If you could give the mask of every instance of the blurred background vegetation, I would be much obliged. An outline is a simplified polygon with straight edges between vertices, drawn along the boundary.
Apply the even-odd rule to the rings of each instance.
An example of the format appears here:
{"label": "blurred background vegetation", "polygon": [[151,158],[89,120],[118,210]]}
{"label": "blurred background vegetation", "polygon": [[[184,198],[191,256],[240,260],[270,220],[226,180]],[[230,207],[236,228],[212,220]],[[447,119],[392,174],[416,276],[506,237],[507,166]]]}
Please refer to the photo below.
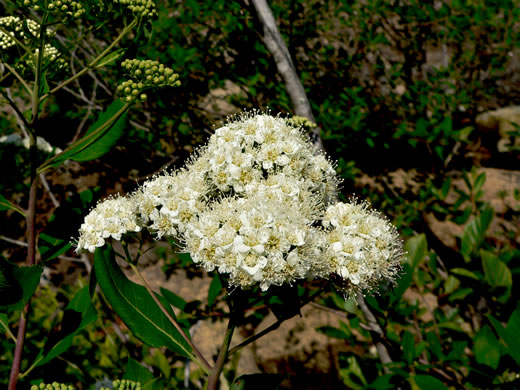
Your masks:
{"label": "blurred background vegetation", "polygon": [[[309,98],[327,153],[336,161],[344,182],[341,196],[367,199],[397,225],[408,252],[397,287],[382,287],[381,295],[365,299],[383,333],[375,332],[359,306],[330,290],[313,307],[313,313],[328,313],[324,323],[302,323],[313,330],[310,340],[285,341],[302,345],[301,350],[273,356],[253,355],[258,370],[286,375],[285,388],[421,389],[520,388],[520,154],[520,2],[516,0],[364,0],[331,2],[320,0],[270,1],[270,5]],[[222,0],[158,1],[159,17],[144,49],[131,46],[124,56],[156,59],[180,73],[181,88],[157,90],[139,109],[131,110],[129,125],[119,144],[101,159],[80,165],[73,161],[45,175],[49,188],[40,190],[38,231],[67,242],[81,224],[81,218],[97,199],[116,192],[131,192],[141,180],[165,168],[179,166],[228,115],[255,108],[291,114],[292,105],[272,57],[261,40],[261,27],[251,3]],[[159,375],[165,388],[183,388],[185,372],[177,358],[164,351],[147,348],[134,339],[101,299],[97,303],[99,319],[74,339],[74,347],[52,362],[60,379],[89,389],[87,384],[124,374],[126,364],[140,361]],[[122,71],[115,65],[96,75],[89,75],[47,100],[40,135],[54,147],[65,148],[111,101]],[[65,246],[60,256],[47,255],[44,287],[39,288],[29,323],[29,342],[25,356],[34,356],[59,322],[59,313],[78,289],[86,284],[91,259],[78,257]],[[0,145],[0,194],[19,204],[26,204],[27,187],[17,179],[28,176],[28,152],[2,141]],[[71,55],[69,73],[80,67],[111,33],[112,25],[102,25],[90,35],[81,24],[71,29],[59,43]],[[22,216],[11,212],[2,214],[0,251],[12,261],[24,261],[26,251],[11,240],[23,240],[25,225]],[[166,245],[149,257],[170,276],[183,272],[190,278],[207,278],[184,257],[177,255]],[[197,299],[182,304],[187,322],[205,318],[218,323],[220,308]],[[7,383],[14,343],[6,336],[0,340],[0,384]],[[16,132],[19,124],[6,104],[0,108],[0,137]],[[243,332],[252,333],[268,313],[267,309],[255,310]],[[18,9],[10,2],[0,1],[3,15],[17,15]],[[375,346],[384,345],[391,361],[383,366]],[[53,381],[45,365],[31,375]],[[313,355],[328,360],[328,364],[313,364]],[[312,343],[316,335],[326,337],[326,342]],[[188,388],[195,388],[198,380],[192,375]],[[10,90],[15,100],[19,94],[14,84]],[[40,254],[46,241],[40,236]]]}

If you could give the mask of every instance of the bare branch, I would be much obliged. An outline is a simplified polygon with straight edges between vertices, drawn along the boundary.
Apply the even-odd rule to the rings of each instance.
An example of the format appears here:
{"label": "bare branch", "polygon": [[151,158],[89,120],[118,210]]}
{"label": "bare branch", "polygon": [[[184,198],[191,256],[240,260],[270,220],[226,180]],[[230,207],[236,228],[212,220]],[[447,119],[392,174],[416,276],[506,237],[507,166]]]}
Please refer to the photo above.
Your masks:
{"label": "bare branch", "polygon": [[[278,70],[283,77],[287,91],[293,104],[296,115],[305,117],[315,124],[316,122],[312,113],[311,107],[303,86],[299,78],[287,47],[279,31],[271,10],[265,0],[252,0],[259,19],[263,27],[263,40],[266,46],[273,56]],[[312,129],[313,140],[316,146],[323,150],[323,145],[319,133],[319,128],[316,127]]]}

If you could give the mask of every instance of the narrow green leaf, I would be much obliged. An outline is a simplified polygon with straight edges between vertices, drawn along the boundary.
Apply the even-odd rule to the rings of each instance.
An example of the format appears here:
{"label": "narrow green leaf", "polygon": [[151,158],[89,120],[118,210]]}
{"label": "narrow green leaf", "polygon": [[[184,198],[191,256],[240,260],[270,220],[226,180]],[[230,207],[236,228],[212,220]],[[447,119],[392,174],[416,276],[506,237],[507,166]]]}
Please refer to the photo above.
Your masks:
{"label": "narrow green leaf", "polygon": [[455,268],[451,270],[451,273],[461,276],[463,276],[471,278],[476,280],[480,280],[479,276],[473,272],[469,270],[462,268]]}
{"label": "narrow green leaf", "polygon": [[69,239],[63,240],[65,239],[56,238],[44,233],[40,233],[38,241],[38,248],[43,260],[47,261],[57,257],[68,251],[72,246]]}
{"label": "narrow green leaf", "polygon": [[[95,262],[94,269],[100,288],[114,310],[121,318],[136,337],[149,346],[156,347],[166,346],[176,353],[189,358],[193,357],[190,346],[170,322],[143,286],[136,284],[127,279],[115,262],[114,254],[110,246],[98,248],[95,253]],[[167,301],[160,295],[156,294],[165,307],[169,306]],[[173,310],[169,313],[174,316]]]}
{"label": "narrow green leaf", "polygon": [[115,63],[117,60],[123,56],[125,52],[125,48],[121,48],[109,53],[105,56],[96,64],[96,68],[98,68]]}
{"label": "narrow green leaf", "polygon": [[482,266],[484,271],[485,279],[490,286],[495,287],[511,287],[512,283],[512,274],[508,266],[492,253],[487,251],[481,250],[480,252],[482,260]]}
{"label": "narrow green leaf", "polygon": [[316,329],[319,332],[327,336],[327,337],[334,338],[342,340],[346,340],[351,336],[341,329],[335,328],[337,327],[327,326],[323,326]]}
{"label": "narrow green leaf", "polygon": [[406,290],[411,284],[413,280],[413,271],[408,264],[404,263],[401,271],[399,275],[399,280],[397,280],[397,284],[394,288],[390,295],[390,303],[392,304],[399,301]]}
{"label": "narrow green leaf", "polygon": [[500,344],[492,330],[485,324],[475,336],[474,341],[473,353],[474,352],[477,363],[486,365],[494,369],[497,369],[501,357]]}
{"label": "narrow green leaf", "polygon": [[183,312],[185,308],[187,304],[185,300],[174,293],[166,289],[161,287],[160,291],[162,295],[169,303],[175,307],[179,308]]}
{"label": "narrow green leaf", "polygon": [[34,365],[39,366],[47,363],[67,350],[72,345],[73,337],[88,325],[97,319],[97,313],[91,301],[88,286],[85,286],[77,292],[66,308],[58,332],[50,335],[44,347],[41,351]]}
{"label": "narrow green leaf", "polygon": [[126,106],[121,100],[115,100],[108,108],[105,112],[101,114],[99,118],[89,129],[86,134],[87,137],[106,125],[108,127],[103,131],[91,142],[89,142],[79,148],[79,150],[71,154],[69,158],[75,161],[83,162],[92,160],[100,157],[109,151],[116,143],[123,134],[126,123],[126,114],[120,111]]}
{"label": "narrow green leaf", "polygon": [[208,307],[212,307],[217,297],[222,290],[222,284],[218,273],[216,271],[211,282],[208,293]]}
{"label": "narrow green leaf", "polygon": [[120,100],[115,100],[90,128],[84,136],[61,153],[53,157],[46,161],[38,168],[38,172],[42,172],[50,166],[57,167],[67,160],[72,159],[76,161],[86,161],[101,157],[113,146],[122,135],[125,126],[126,112],[129,106]]}
{"label": "narrow green leaf", "polygon": [[402,338],[403,358],[407,361],[408,365],[412,363],[415,357],[415,341],[414,337],[412,333],[408,331],[405,331]]}
{"label": "narrow green leaf", "polygon": [[407,253],[407,258],[412,270],[416,269],[419,264],[426,258],[428,250],[427,246],[427,242],[425,234],[421,234],[409,238],[405,244],[405,249]]}
{"label": "narrow green leaf", "polygon": [[464,229],[461,244],[461,252],[463,255],[466,262],[469,262],[473,253],[480,247],[484,240],[486,232],[493,218],[494,214],[493,210],[491,208],[487,208],[482,211],[480,215],[474,218],[467,223]]}
{"label": "narrow green leaf", "polygon": [[0,211],[3,211],[11,209],[19,213],[25,217],[26,217],[26,215],[20,208],[16,206],[7,199],[4,196],[0,195]]}

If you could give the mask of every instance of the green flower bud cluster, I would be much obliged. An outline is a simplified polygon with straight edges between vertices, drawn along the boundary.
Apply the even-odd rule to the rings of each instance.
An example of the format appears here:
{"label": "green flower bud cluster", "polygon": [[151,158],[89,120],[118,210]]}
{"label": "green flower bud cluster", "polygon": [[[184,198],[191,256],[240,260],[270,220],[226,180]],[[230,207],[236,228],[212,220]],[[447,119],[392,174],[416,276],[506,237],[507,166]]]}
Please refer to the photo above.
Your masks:
{"label": "green flower bud cluster", "polygon": [[[4,50],[13,46],[17,44],[12,37],[14,37],[20,41],[25,43],[30,37],[29,37],[24,29],[24,22],[18,17],[10,16],[0,18],[0,26],[4,29],[11,33],[11,35],[7,34],[0,30],[0,48]],[[28,31],[35,37],[39,37],[40,25],[36,22],[31,19],[26,19],[26,23]],[[48,33],[50,32],[48,29]]]}
{"label": "green flower bud cluster", "polygon": [[297,128],[302,128],[307,130],[311,130],[313,128],[317,127],[317,125],[309,120],[308,118],[300,116],[292,116],[294,117],[287,119],[288,123]]}
{"label": "green flower bud cluster", "polygon": [[114,0],[114,3],[120,4],[127,9],[137,17],[145,19],[152,19],[156,18],[158,13],[156,9],[155,4],[152,0]]}
{"label": "green flower bud cluster", "polygon": [[71,385],[62,384],[62,383],[53,382],[52,384],[48,384],[42,383],[39,385],[33,385],[31,386],[30,390],[75,390],[75,387]]}
{"label": "green flower bud cluster", "polygon": [[65,18],[66,19],[78,19],[85,13],[85,9],[79,1],[71,0],[52,0],[48,1],[36,0],[23,0],[23,5],[27,7],[33,7],[33,9],[37,11],[41,9],[46,7],[46,10],[56,16]]}
{"label": "green flower bud cluster", "polygon": [[[44,55],[42,61],[43,66],[45,67],[50,65],[52,67],[51,71],[58,71],[63,69],[68,66],[67,62],[62,58],[61,59],[60,53],[58,49],[49,44],[46,44],[44,50]],[[35,67],[37,62],[39,50],[37,47],[31,59],[27,60],[27,65],[31,67]]]}
{"label": "green flower bud cluster", "polygon": [[[141,390],[141,383],[139,382],[135,382],[130,380],[126,380],[122,379],[124,380],[117,380],[113,381],[112,385],[112,389],[115,390]],[[110,390],[107,388],[102,388],[99,390]]]}
{"label": "green flower bud cluster", "polygon": [[157,87],[171,86],[173,87],[180,86],[179,75],[175,73],[172,69],[165,66],[157,61],[147,60],[128,59],[123,61],[121,65],[129,74],[131,79],[125,81],[118,86],[117,91],[124,96],[123,100],[129,103],[137,99],[144,102],[147,98],[147,94],[141,93],[146,89]]}

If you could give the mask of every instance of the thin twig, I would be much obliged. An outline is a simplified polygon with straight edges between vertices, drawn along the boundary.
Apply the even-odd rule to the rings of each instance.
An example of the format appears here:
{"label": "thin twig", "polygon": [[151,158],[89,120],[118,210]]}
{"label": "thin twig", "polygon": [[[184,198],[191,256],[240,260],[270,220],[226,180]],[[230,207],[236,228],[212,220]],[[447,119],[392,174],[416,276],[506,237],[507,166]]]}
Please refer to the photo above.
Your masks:
{"label": "thin twig", "polygon": [[[367,320],[368,325],[372,331],[376,333],[380,338],[384,338],[384,334],[376,319],[374,315],[368,307],[364,299],[361,295],[358,294],[357,301],[364,315]],[[385,373],[389,373],[388,364],[392,363],[392,360],[386,347],[379,339],[376,343],[376,348],[378,352],[380,359],[383,364],[383,368]]]}
{"label": "thin twig", "polygon": [[60,204],[58,200],[57,200],[52,192],[48,183],[45,177],[44,173],[40,173],[40,180],[42,183],[45,189],[48,193],[54,206],[56,208],[60,206]]}

